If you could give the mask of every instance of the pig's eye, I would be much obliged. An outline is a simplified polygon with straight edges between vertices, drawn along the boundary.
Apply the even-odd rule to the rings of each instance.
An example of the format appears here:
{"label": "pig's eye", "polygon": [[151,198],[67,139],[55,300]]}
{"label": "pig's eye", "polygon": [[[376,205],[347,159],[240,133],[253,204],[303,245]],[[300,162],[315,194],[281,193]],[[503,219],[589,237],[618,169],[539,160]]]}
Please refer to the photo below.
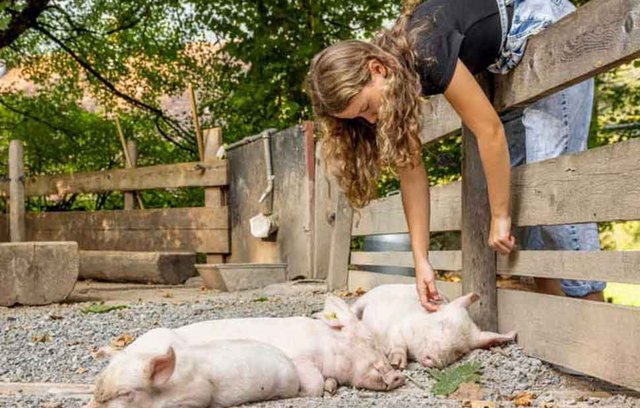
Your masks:
{"label": "pig's eye", "polygon": [[129,390],[122,390],[124,391],[119,391],[116,397],[118,399],[126,401],[132,401],[134,396],[134,395],[133,391]]}

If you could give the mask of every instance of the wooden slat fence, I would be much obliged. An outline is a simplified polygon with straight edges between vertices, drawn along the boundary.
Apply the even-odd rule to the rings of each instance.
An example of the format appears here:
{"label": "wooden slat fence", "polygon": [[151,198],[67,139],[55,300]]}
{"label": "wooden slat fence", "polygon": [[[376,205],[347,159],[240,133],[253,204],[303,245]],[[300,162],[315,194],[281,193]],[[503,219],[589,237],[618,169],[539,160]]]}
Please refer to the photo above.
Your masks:
{"label": "wooden slat fence", "polygon": [[[61,195],[75,193],[89,193],[109,191],[133,191],[187,187],[203,187],[205,191],[205,206],[196,208],[139,209],[107,211],[84,211],[25,213],[24,220],[27,241],[77,241],[82,250],[158,251],[181,251],[209,253],[209,258],[222,262],[222,255],[229,253],[230,246],[228,209],[223,199],[223,189],[228,183],[228,161],[216,159],[215,153],[221,143],[221,132],[218,128],[204,131],[207,144],[204,162],[183,163],[70,174],[25,177],[24,184],[25,196]],[[8,216],[0,215],[0,241],[10,241]],[[0,196],[9,196],[9,182],[0,182]]]}
{"label": "wooden slat fence", "polygon": [[[479,159],[474,149],[474,138],[466,129],[462,129],[465,155],[462,181],[431,188],[431,231],[462,231],[462,251],[431,251],[430,258],[437,270],[462,270],[462,283],[437,282],[442,291],[451,296],[474,290],[482,299],[470,312],[483,328],[504,331],[518,330],[518,341],[531,355],[640,391],[640,341],[640,310],[616,305],[507,289],[496,289],[496,275],[510,275],[599,280],[640,284],[640,251],[517,251],[508,257],[496,256],[485,243],[489,218],[483,177],[478,179]],[[593,0],[530,40],[525,58],[509,75],[490,77],[494,105],[499,112],[521,106],[640,56],[640,0]],[[631,140],[516,168],[512,171],[513,224],[519,226],[629,220],[640,220],[640,140]],[[351,290],[396,282],[414,283],[414,277],[368,272],[366,266],[413,266],[410,252],[352,252],[349,259],[342,259],[329,272],[333,282],[346,282]],[[352,236],[407,232],[400,195],[376,200],[353,219]],[[461,130],[460,120],[441,95],[427,100],[422,141],[429,143]],[[358,266],[358,270],[348,271],[349,264]]]}

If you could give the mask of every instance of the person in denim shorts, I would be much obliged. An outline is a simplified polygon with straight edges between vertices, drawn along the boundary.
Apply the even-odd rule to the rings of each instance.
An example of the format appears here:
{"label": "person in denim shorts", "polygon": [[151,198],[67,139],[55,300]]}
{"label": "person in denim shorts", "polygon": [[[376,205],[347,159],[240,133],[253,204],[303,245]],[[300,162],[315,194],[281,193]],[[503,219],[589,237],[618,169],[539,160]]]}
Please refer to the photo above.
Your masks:
{"label": "person in denim shorts", "polygon": [[[311,99],[315,118],[321,127],[324,159],[354,208],[366,206],[377,195],[376,181],[383,167],[395,168],[400,179],[403,206],[409,230],[416,274],[416,288],[421,302],[428,311],[437,310],[441,300],[436,288],[434,272],[428,258],[429,238],[429,190],[426,172],[421,160],[422,105],[419,97],[442,94],[476,137],[487,184],[491,216],[488,244],[499,253],[508,254],[514,249],[516,240],[511,231],[510,200],[510,167],[586,149],[594,87],[592,78],[539,100],[522,109],[514,109],[499,116],[473,76],[485,70],[503,75],[517,66],[526,50],[526,40],[576,9],[568,0],[430,0],[409,6],[390,29],[384,29],[371,41],[347,40],[331,45],[314,56],[304,85]],[[518,240],[522,249],[599,250],[599,244],[596,224],[537,226],[517,230]],[[551,293],[601,300],[604,282],[566,280],[536,279],[539,289]]]}

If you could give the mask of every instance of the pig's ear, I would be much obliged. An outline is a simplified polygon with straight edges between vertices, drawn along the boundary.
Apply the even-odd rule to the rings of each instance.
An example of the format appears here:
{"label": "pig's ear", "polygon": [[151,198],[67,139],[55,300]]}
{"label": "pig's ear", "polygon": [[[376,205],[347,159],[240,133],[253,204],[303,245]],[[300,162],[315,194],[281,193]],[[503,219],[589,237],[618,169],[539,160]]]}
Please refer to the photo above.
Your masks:
{"label": "pig's ear", "polygon": [[159,387],[167,383],[174,371],[176,361],[174,349],[170,346],[166,353],[164,354],[153,357],[148,364],[147,368],[147,372],[151,381],[154,386]]}
{"label": "pig's ear", "polygon": [[109,346],[105,346],[98,349],[96,352],[92,353],[92,356],[96,359],[100,360],[113,358],[119,351]]}
{"label": "pig's ear", "polygon": [[341,299],[332,295],[328,295],[325,301],[324,310],[315,316],[317,317],[331,327],[336,329],[340,329],[353,324],[357,322],[357,318],[349,308],[349,306]]}

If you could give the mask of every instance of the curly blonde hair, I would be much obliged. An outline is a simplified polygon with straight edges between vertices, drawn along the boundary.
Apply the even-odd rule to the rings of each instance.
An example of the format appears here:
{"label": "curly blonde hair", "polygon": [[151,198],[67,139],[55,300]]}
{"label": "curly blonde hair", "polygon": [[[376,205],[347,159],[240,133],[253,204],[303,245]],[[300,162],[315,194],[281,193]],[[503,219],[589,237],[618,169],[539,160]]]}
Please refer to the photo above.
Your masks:
{"label": "curly blonde hair", "polygon": [[[407,24],[412,7],[405,9],[391,29],[384,29],[370,42],[355,40],[342,41],[326,48],[313,57],[305,83],[305,88],[311,99],[315,118],[320,127],[323,144],[322,150],[329,172],[334,176],[354,208],[362,208],[377,196],[377,181],[382,168],[413,166],[421,163],[421,142],[419,136],[421,129],[421,81],[416,69],[415,41],[417,33],[426,27],[427,21],[407,31]],[[362,90],[372,78],[367,64],[374,59],[385,66],[387,72],[377,124],[371,124],[362,118],[342,119],[333,116],[347,108],[352,98]]]}

